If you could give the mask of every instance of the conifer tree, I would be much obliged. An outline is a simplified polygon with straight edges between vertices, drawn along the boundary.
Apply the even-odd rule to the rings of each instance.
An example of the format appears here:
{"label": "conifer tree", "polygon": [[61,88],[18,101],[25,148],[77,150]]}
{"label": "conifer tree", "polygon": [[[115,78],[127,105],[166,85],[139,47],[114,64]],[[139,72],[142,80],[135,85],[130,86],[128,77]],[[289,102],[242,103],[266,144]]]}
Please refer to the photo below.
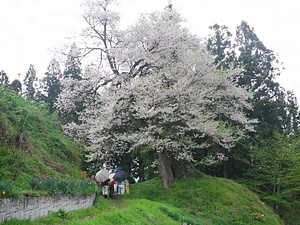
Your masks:
{"label": "conifer tree", "polygon": [[9,83],[9,79],[6,73],[5,71],[4,73],[3,69],[1,72],[0,70],[0,86],[1,84],[8,85]]}
{"label": "conifer tree", "polygon": [[82,74],[81,63],[79,58],[80,54],[80,52],[76,44],[74,43],[73,43],[67,56],[66,63],[65,62],[64,78],[71,78],[77,80],[81,80],[82,78]]}
{"label": "conifer tree", "polygon": [[[61,90],[66,91],[72,91],[78,85],[80,85],[79,81],[83,80],[80,58],[80,51],[79,49],[75,43],[73,43],[67,56],[63,76],[61,82]],[[79,114],[83,109],[83,102],[82,104],[81,98],[77,98],[74,104],[74,108],[70,111],[62,110],[59,113],[60,116],[63,124],[73,122],[79,123],[78,116],[79,118]]]}
{"label": "conifer tree", "polygon": [[22,93],[22,83],[17,79],[16,79],[10,84],[10,88],[16,92],[17,93]]}
{"label": "conifer tree", "polygon": [[45,74],[45,76],[42,81],[42,90],[43,90],[42,94],[42,98],[48,105],[51,113],[55,110],[55,103],[58,96],[61,91],[61,82],[62,76],[60,66],[58,62],[54,59],[52,59]]}
{"label": "conifer tree", "polygon": [[233,37],[226,26],[215,25],[211,27],[214,33],[208,40],[208,48],[215,59],[215,63],[219,68],[238,67],[242,67],[244,70],[239,77],[236,78],[236,83],[241,86],[251,89],[254,93],[254,97],[252,101],[253,109],[249,111],[245,111],[250,118],[256,118],[260,121],[255,127],[256,132],[251,134],[251,138],[246,141],[242,142],[236,147],[236,151],[226,152],[229,157],[228,162],[224,162],[224,175],[228,169],[231,176],[241,176],[240,172],[244,170],[246,165],[242,163],[246,157],[248,159],[247,153],[252,143],[254,143],[260,138],[269,138],[276,132],[288,135],[298,133],[299,114],[298,109],[297,100],[291,92],[287,92],[275,81],[275,77],[280,75],[280,65],[274,52],[266,47],[260,40],[253,29],[243,20],[240,25],[236,28],[236,37]]}
{"label": "conifer tree", "polygon": [[34,65],[30,64],[29,69],[27,72],[23,81],[25,89],[24,90],[24,95],[29,98],[33,100],[35,100],[36,95],[37,91],[37,80],[38,82],[36,71],[34,68]]}

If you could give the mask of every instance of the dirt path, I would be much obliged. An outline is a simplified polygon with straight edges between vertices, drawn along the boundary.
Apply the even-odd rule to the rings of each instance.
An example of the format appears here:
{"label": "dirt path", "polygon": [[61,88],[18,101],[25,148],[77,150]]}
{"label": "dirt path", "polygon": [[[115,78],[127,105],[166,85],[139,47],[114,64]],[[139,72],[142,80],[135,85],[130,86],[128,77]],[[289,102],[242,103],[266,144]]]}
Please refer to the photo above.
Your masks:
{"label": "dirt path", "polygon": [[110,199],[113,201],[117,208],[121,208],[124,207],[124,200],[122,195],[114,195],[114,198]]}

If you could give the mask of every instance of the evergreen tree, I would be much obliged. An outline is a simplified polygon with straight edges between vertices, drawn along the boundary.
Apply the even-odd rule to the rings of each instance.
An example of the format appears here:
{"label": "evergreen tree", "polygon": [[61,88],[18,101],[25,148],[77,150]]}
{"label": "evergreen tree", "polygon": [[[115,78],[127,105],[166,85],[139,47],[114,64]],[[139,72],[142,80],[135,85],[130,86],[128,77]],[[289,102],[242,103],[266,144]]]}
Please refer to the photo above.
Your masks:
{"label": "evergreen tree", "polygon": [[6,73],[2,70],[1,72],[0,70],[0,86],[1,84],[4,85],[2,84],[7,85],[9,84],[9,79]]}
{"label": "evergreen tree", "polygon": [[22,93],[22,83],[17,79],[16,79],[10,84],[10,88],[16,92],[17,93]]}
{"label": "evergreen tree", "polygon": [[67,56],[66,63],[65,62],[64,78],[71,78],[77,80],[81,80],[82,78],[82,74],[81,63],[79,58],[80,54],[80,52],[76,44],[74,43],[73,43]]}
{"label": "evergreen tree", "polygon": [[[231,176],[236,176],[238,171],[243,171],[243,167],[247,165],[243,163],[243,159],[247,158],[247,152],[252,142],[254,142],[253,138],[269,138],[275,132],[283,133],[289,135],[298,132],[298,125],[299,117],[297,101],[293,94],[289,92],[285,93],[284,89],[275,81],[275,77],[280,74],[280,69],[278,61],[273,51],[266,48],[256,35],[253,28],[249,28],[251,27],[244,21],[236,28],[236,37],[234,40],[228,31],[227,27],[216,25],[210,28],[214,30],[214,35],[210,36],[208,40],[208,47],[215,59],[215,64],[222,68],[227,68],[231,66],[236,67],[242,67],[244,70],[241,76],[235,78],[238,85],[248,88],[254,91],[254,97],[252,101],[253,109],[250,111],[246,111],[250,118],[257,118],[260,122],[255,126],[256,133],[252,135],[252,139],[248,139],[248,141],[241,141],[239,145],[232,151],[227,153],[229,160],[223,163],[231,168],[224,167],[224,174],[226,174],[227,169],[231,172]],[[237,165],[240,169],[236,169]]]}
{"label": "evergreen tree", "polygon": [[300,207],[299,195],[300,189],[300,167],[299,136],[288,137],[282,134],[276,133],[272,137],[258,140],[253,145],[250,152],[251,156],[249,163],[250,167],[247,173],[247,180],[245,181],[254,191],[259,193],[262,200],[272,207],[276,213],[280,215],[288,224],[295,224],[291,221],[299,221],[300,217],[299,213]]}
{"label": "evergreen tree", "polygon": [[43,89],[42,95],[42,99],[48,104],[50,111],[50,112],[54,112],[55,108],[55,103],[58,96],[61,91],[61,82],[62,76],[60,66],[58,62],[54,59],[52,59],[49,65],[47,70],[49,70],[45,73],[45,77],[42,80],[42,91]]}
{"label": "evergreen tree", "polygon": [[236,34],[236,40],[235,47],[239,53],[235,64],[244,68],[244,73],[238,80],[238,85],[247,86],[253,89],[254,93],[253,105],[254,105],[253,111],[248,112],[252,118],[257,118],[260,122],[256,130],[261,137],[269,137],[275,132],[285,133],[286,132],[297,132],[297,127],[291,127],[292,123],[291,118],[286,110],[290,104],[295,105],[292,107],[297,107],[296,98],[287,101],[287,95],[282,87],[275,80],[276,76],[280,75],[280,69],[278,61],[273,51],[265,47],[259,39],[252,28],[244,21],[237,27]]}
{"label": "evergreen tree", "polygon": [[[74,43],[73,43],[67,56],[64,73],[63,74],[63,78],[61,82],[61,90],[70,91],[72,91],[77,85],[81,85],[78,83],[83,79],[82,74],[81,63],[79,58],[80,56],[80,52],[76,44]],[[81,97],[77,98],[73,109],[69,111],[59,111],[59,114],[63,124],[74,122],[78,123],[78,120],[79,114],[83,109],[83,102],[81,101]],[[67,88],[70,87],[70,89]]]}
{"label": "evergreen tree", "polygon": [[25,77],[23,81],[25,87],[24,94],[27,97],[33,100],[35,100],[36,95],[37,91],[37,77],[36,70],[35,70],[33,65],[31,64],[30,64],[28,72],[27,72]]}
{"label": "evergreen tree", "polygon": [[214,35],[210,35],[207,42],[207,49],[210,51],[214,58],[214,63],[217,65],[218,69],[226,69],[230,68],[230,65],[233,65],[235,60],[235,51],[233,50],[232,41],[232,35],[227,26],[220,26],[217,24],[214,25],[209,27],[210,29],[214,31]]}

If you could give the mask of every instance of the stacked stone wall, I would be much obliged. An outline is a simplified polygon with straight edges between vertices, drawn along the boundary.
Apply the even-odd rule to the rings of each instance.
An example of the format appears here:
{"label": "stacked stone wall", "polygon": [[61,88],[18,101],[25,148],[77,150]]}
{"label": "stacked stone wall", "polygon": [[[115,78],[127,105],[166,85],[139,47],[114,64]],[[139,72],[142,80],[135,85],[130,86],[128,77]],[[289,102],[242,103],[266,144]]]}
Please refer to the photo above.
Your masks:
{"label": "stacked stone wall", "polygon": [[31,197],[23,197],[19,199],[8,198],[4,198],[0,199],[0,222],[13,218],[20,219],[28,219],[33,220],[39,217],[45,216],[53,212],[57,212],[60,208],[67,212],[72,210],[76,210],[91,207],[94,203],[96,197],[96,193],[91,195],[77,197],[65,196],[53,196]]}

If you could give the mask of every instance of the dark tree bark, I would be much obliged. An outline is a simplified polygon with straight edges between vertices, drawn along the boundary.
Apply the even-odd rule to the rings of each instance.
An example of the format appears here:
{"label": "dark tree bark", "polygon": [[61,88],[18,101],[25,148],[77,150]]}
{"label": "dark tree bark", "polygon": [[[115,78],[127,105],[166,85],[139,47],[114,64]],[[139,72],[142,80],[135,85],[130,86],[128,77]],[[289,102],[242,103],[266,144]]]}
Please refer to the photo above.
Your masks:
{"label": "dark tree bark", "polygon": [[222,162],[223,166],[223,177],[227,179],[228,177],[228,161],[224,161]]}
{"label": "dark tree bark", "polygon": [[170,186],[174,179],[186,178],[187,177],[195,175],[197,171],[195,167],[189,162],[181,160],[176,160],[175,156],[173,155],[169,155],[162,152],[163,153],[158,153],[158,161],[159,173],[160,177],[163,181],[163,184],[166,189]]}

